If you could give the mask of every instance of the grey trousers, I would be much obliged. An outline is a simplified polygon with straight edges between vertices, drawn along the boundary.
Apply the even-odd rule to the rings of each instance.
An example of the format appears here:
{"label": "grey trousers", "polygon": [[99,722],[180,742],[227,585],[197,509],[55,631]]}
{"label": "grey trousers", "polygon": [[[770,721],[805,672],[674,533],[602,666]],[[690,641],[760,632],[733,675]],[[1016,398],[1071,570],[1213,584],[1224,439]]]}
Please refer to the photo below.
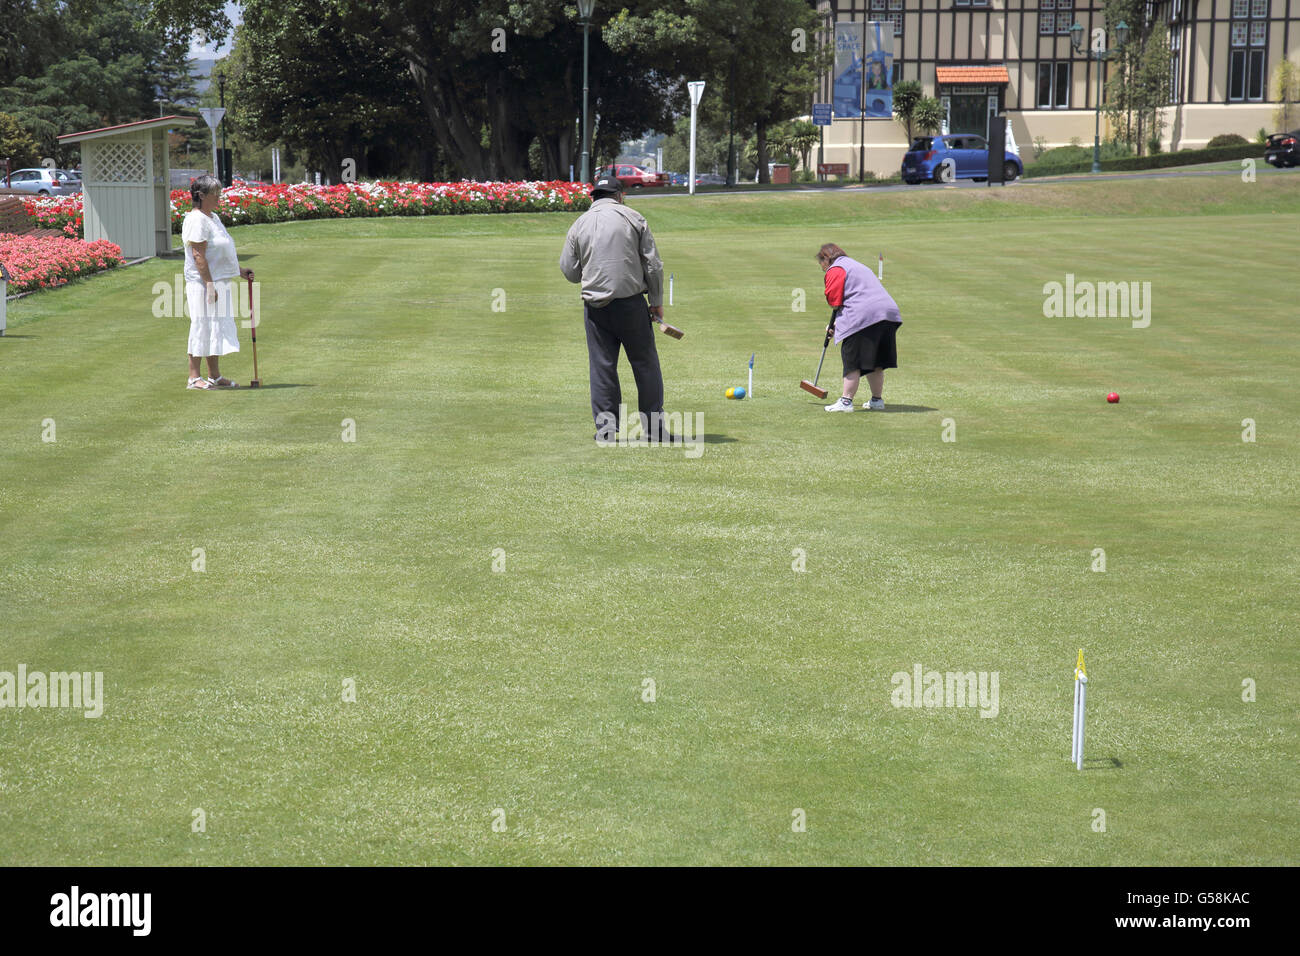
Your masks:
{"label": "grey trousers", "polygon": [[620,346],[626,351],[638,392],[638,408],[645,421],[662,421],[664,394],[662,376],[647,302],[642,294],[613,300],[603,307],[585,306],[585,325],[589,356],[591,408],[598,429],[602,427],[601,413],[614,416],[612,420],[617,422],[622,396],[617,368]]}

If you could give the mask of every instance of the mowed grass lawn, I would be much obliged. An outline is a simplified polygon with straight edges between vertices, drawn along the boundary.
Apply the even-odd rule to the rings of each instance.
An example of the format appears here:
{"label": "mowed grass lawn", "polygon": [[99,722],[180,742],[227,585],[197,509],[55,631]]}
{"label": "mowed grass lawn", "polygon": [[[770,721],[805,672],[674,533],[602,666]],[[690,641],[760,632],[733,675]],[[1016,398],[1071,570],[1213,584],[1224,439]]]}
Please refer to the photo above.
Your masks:
{"label": "mowed grass lawn", "polygon": [[[557,214],[302,223],[234,229],[241,254],[262,280],[261,391],[185,391],[186,319],[153,317],[154,285],[175,275],[176,261],[155,261],[10,303],[10,337],[0,339],[0,670],[104,672],[106,707],[98,720],[60,709],[0,709],[0,862],[7,864],[1294,864],[1298,743],[1297,438],[1295,267],[1300,178],[1276,176],[910,192],[632,198],[649,219],[674,282],[680,343],[658,335],[670,410],[704,414],[704,452],[593,445],[580,309],[556,262],[571,216]],[[827,313],[813,252],[826,240],[873,264],[879,251],[905,320],[882,414],[827,415],[796,383],[814,372]],[[1150,327],[1121,318],[1044,318],[1043,284],[1076,280],[1151,282]],[[969,708],[895,708],[892,674],[924,670],[998,673],[997,716]],[[1073,664],[1082,646],[1091,676],[1085,771],[1068,762]],[[246,383],[252,355],[246,333],[222,369]],[[756,351],[756,399],[726,401]],[[822,381],[836,389],[839,355],[831,351]]]}

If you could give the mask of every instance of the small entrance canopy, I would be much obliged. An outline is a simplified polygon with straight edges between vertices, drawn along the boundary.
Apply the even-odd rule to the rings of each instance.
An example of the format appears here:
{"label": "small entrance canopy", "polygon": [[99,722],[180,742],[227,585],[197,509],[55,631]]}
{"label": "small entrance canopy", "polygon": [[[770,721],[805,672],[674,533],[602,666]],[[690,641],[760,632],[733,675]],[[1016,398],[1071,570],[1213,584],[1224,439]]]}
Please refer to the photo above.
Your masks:
{"label": "small entrance canopy", "polygon": [[125,257],[131,259],[167,254],[171,249],[170,175],[168,155],[167,131],[172,128],[195,125],[197,118],[174,115],[116,126],[58,136],[61,144],[81,143],[83,195],[84,235],[87,240],[106,239],[120,246]]}
{"label": "small entrance canopy", "polygon": [[943,129],[945,133],[970,133],[989,138],[993,120],[1001,111],[1005,87],[1010,82],[1006,65],[988,65],[936,66],[936,93],[944,110],[946,119]]}
{"label": "small entrance canopy", "polygon": [[938,66],[936,70],[936,84],[972,85],[1009,84],[1009,75],[1006,66]]}

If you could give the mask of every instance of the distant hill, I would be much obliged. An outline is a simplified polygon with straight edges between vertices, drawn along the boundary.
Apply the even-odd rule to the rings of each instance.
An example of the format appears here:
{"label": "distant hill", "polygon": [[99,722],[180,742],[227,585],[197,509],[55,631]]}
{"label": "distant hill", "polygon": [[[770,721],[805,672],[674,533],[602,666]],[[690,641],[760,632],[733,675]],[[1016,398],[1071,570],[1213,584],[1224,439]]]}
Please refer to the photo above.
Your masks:
{"label": "distant hill", "polygon": [[211,75],[215,64],[219,58],[215,57],[191,59],[191,74],[195,77],[197,93],[201,95],[206,92],[211,84]]}

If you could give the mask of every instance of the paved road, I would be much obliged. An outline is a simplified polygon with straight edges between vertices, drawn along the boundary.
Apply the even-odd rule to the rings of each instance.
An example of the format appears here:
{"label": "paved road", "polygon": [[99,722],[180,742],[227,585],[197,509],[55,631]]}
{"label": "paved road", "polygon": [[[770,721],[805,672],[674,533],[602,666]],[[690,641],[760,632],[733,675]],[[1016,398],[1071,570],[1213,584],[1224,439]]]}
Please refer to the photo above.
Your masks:
{"label": "paved road", "polygon": [[[1241,169],[1203,170],[1170,170],[1121,172],[1094,175],[1088,174],[1018,180],[1006,188],[1014,188],[1135,179],[1163,179],[1187,177],[1241,176]],[[1003,188],[969,180],[960,180],[952,184],[939,185],[927,183],[914,186],[902,184],[886,186],[853,185],[837,186],[806,185],[786,190],[762,190],[746,187],[727,189],[713,189],[697,194],[708,196],[720,195],[751,194],[758,192],[771,192],[775,194],[796,194],[835,191],[839,192],[868,190],[881,193],[943,189]],[[1292,175],[1300,177],[1300,168],[1281,170],[1260,161],[1256,167],[1256,175]],[[657,193],[653,191],[632,191],[628,195],[638,200],[657,196],[662,198],[687,197],[690,193]]]}

